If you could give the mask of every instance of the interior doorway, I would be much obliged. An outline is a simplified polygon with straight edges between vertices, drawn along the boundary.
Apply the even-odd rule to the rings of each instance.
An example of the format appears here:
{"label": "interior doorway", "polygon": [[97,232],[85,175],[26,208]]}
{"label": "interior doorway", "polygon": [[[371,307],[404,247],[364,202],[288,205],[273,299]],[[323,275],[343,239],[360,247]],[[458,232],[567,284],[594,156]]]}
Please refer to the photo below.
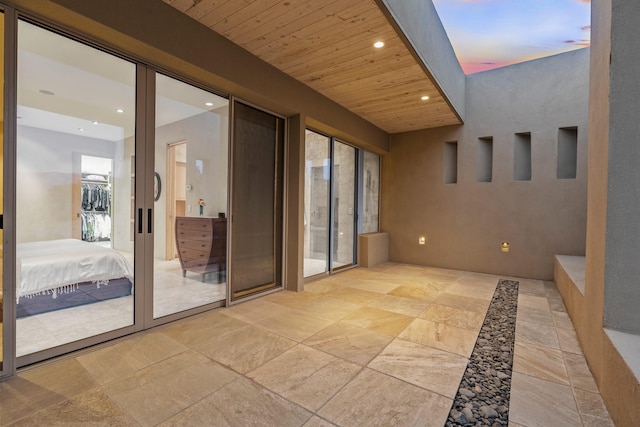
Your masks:
{"label": "interior doorway", "polygon": [[171,260],[178,257],[175,241],[175,217],[186,215],[186,170],[187,148],[186,141],[179,142],[167,145],[167,210],[166,233],[166,259]]}

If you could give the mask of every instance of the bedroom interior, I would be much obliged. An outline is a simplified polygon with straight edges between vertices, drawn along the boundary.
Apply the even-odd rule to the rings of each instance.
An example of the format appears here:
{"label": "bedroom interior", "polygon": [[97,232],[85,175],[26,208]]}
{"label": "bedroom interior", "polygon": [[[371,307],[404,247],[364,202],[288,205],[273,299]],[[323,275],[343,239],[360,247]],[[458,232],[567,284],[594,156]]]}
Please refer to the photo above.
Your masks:
{"label": "bedroom interior", "polygon": [[[60,36],[25,22],[19,22],[18,74],[17,185],[20,189],[17,204],[17,290],[16,353],[18,357],[131,325],[134,321],[134,205],[136,169],[135,158],[135,95],[136,69],[134,64]],[[153,317],[157,318],[226,299],[226,246],[212,275],[183,274],[173,232],[176,217],[226,216],[227,205],[228,121],[228,100],[158,73],[156,79],[156,123],[155,170],[159,180],[154,203]],[[171,151],[176,143],[182,143],[180,149]],[[200,213],[198,200],[205,201]]]}

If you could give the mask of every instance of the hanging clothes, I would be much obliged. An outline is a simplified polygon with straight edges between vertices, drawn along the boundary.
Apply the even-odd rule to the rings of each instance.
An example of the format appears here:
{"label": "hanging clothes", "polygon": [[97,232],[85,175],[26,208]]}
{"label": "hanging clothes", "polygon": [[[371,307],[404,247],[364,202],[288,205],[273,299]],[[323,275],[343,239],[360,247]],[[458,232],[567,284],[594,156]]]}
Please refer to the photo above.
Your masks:
{"label": "hanging clothes", "polygon": [[88,182],[83,182],[81,186],[81,236],[82,240],[91,242],[100,241],[107,241],[111,239],[111,193],[109,183],[105,181],[104,183]]}

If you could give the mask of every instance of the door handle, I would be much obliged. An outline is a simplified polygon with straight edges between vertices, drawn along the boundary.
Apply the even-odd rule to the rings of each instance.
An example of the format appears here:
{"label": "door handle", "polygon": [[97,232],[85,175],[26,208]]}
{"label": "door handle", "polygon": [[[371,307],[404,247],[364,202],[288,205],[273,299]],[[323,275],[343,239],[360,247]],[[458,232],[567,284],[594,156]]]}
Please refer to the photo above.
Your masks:
{"label": "door handle", "polygon": [[142,232],[142,218],[143,214],[142,212],[142,208],[139,208],[138,211],[138,234],[141,234]]}
{"label": "door handle", "polygon": [[152,232],[152,224],[153,212],[151,208],[149,208],[148,211],[148,223],[147,221],[148,227],[148,233],[151,234]]}

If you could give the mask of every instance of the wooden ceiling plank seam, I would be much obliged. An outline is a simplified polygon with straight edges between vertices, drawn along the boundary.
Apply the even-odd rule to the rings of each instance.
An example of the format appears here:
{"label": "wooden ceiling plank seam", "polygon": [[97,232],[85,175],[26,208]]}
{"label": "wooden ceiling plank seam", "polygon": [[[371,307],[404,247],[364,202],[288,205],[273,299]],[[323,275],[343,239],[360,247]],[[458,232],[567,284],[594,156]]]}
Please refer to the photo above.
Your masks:
{"label": "wooden ceiling plank seam", "polygon": [[216,8],[212,10],[207,14],[198,19],[199,22],[208,27],[211,28],[216,25],[243,9],[251,5],[254,1],[231,1],[226,1]]}
{"label": "wooden ceiling plank seam", "polygon": [[[255,40],[252,46],[252,50],[258,57],[263,52],[277,49],[282,45],[277,43],[283,39],[299,39],[302,32],[309,34],[311,31],[320,32],[324,31],[325,20],[319,19],[315,12],[307,15],[274,30],[269,33],[269,37],[261,37]],[[345,4],[340,0],[333,0],[321,5],[325,18],[335,10],[341,10]],[[277,45],[276,48],[271,46]]]}
{"label": "wooden ceiling plank seam", "polygon": [[186,10],[193,6],[194,0],[164,0],[164,2],[184,13]]}
{"label": "wooden ceiling plank seam", "polygon": [[[404,116],[410,117],[418,115],[427,114],[433,117],[438,116],[442,117],[446,116],[434,106],[424,107],[426,106],[416,106],[415,104],[411,105],[403,102],[401,112],[402,110]],[[383,117],[395,114],[398,114],[399,109],[397,104],[392,108],[373,108],[369,106],[358,107],[354,107],[354,111],[358,111],[360,113],[366,114],[372,117]]]}
{"label": "wooden ceiling plank seam", "polygon": [[193,6],[185,11],[185,13],[193,18],[193,19],[198,20],[202,17],[207,15],[213,11],[221,6],[224,2],[223,0],[201,0],[193,5]]}
{"label": "wooden ceiling plank seam", "polygon": [[392,70],[371,76],[362,77],[351,79],[348,81],[332,87],[327,85],[323,85],[323,81],[318,81],[318,86],[322,86],[326,89],[341,88],[345,89],[349,88],[360,89],[366,88],[379,89],[388,85],[392,85],[394,86],[408,84],[416,84],[423,88],[428,86],[423,80],[423,76],[414,72],[400,73]]}
{"label": "wooden ceiling plank seam", "polygon": [[358,51],[364,48],[368,48],[373,44],[377,31],[371,28],[357,25],[350,25],[337,28],[333,31],[327,31],[309,36],[302,39],[297,39],[295,43],[283,47],[268,53],[263,53],[259,56],[267,60],[290,61],[301,62],[306,58],[312,57],[323,54],[323,52],[341,50],[349,51],[350,48]]}
{"label": "wooden ceiling plank seam", "polygon": [[377,111],[385,111],[394,108],[396,108],[401,105],[407,108],[415,106],[415,108],[419,108],[432,111],[442,104],[446,105],[443,100],[436,100],[422,101],[419,99],[416,101],[415,97],[399,95],[395,97],[386,95],[382,97],[368,97],[359,101],[358,103],[354,104],[353,108],[368,108]]}
{"label": "wooden ceiling plank seam", "polygon": [[[251,42],[261,36],[263,36],[275,28],[278,23],[282,22],[288,14],[295,13],[301,9],[309,8],[309,2],[301,2],[292,8],[290,2],[285,0],[280,0],[279,2],[255,15],[252,19],[244,22],[225,31],[221,34],[240,45]],[[259,23],[259,25],[254,25],[254,23]]]}
{"label": "wooden ceiling plank seam", "polygon": [[324,55],[336,55],[336,51],[341,55],[357,53],[372,46],[377,31],[369,28],[363,28],[359,26],[353,26],[328,35],[321,34],[305,39],[303,43],[297,43],[285,47],[275,52],[271,55],[261,55],[260,57],[267,62],[280,63],[286,62],[291,64],[291,68],[313,58],[320,61]]}
{"label": "wooden ceiling plank seam", "polygon": [[224,16],[218,16],[219,20],[208,27],[233,41],[233,39],[227,36],[228,31],[239,26],[244,24],[253,25],[257,22],[255,18],[258,15],[282,2],[284,0],[260,0],[247,5],[228,15]]}
{"label": "wooden ceiling plank seam", "polygon": [[209,28],[221,21],[249,5],[249,3],[245,2],[230,1],[226,1],[216,8],[209,11],[209,13],[199,18],[197,21]]}
{"label": "wooden ceiling plank seam", "polygon": [[[347,67],[336,68],[332,67],[326,70],[317,69],[311,70],[308,74],[296,73],[296,76],[299,80],[307,82],[325,82],[330,85],[334,85],[343,84],[358,78],[370,77],[388,71],[392,71],[398,73],[406,73],[408,68],[414,65],[412,60],[410,64],[403,58],[399,58],[393,61],[376,61],[375,66],[371,61],[354,59],[350,61]],[[385,65],[390,63],[393,65]]]}
{"label": "wooden ceiling plank seam", "polygon": [[[249,26],[247,31],[241,32],[239,28],[236,32],[228,32],[225,36],[238,41],[238,44],[251,42],[251,50],[257,52],[258,44],[263,44],[263,40],[268,38],[272,39],[278,37],[278,30],[287,32],[292,23],[305,22],[312,22],[313,19],[317,20],[319,11],[327,6],[320,2],[315,3],[303,2],[294,7],[287,7],[288,10],[284,13],[272,13],[269,17],[261,15],[256,17],[260,22],[261,26]],[[331,5],[337,2],[330,2]],[[265,18],[272,18],[268,20]]]}

